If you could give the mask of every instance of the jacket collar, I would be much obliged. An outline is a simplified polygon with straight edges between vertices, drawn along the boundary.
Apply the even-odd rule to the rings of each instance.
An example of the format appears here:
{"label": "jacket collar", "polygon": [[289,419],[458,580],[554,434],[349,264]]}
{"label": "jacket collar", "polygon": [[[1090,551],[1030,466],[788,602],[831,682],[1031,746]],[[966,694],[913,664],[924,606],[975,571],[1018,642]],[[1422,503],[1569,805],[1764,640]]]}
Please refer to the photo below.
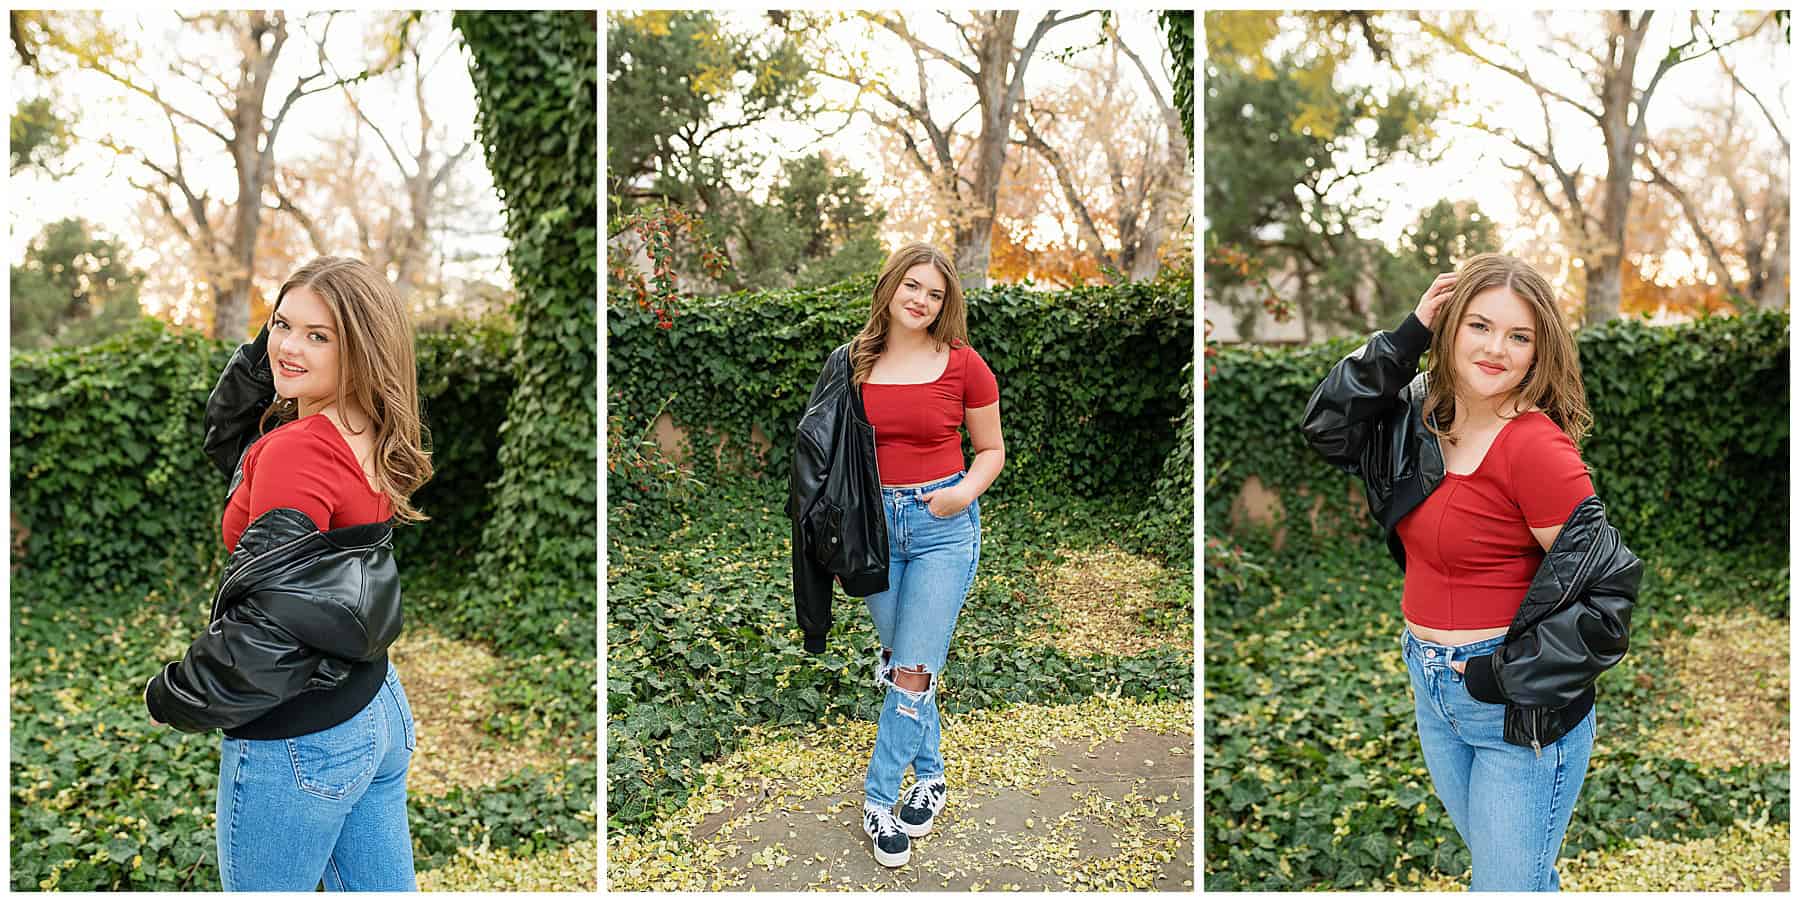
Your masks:
{"label": "jacket collar", "polygon": [[224,606],[230,589],[236,586],[238,592],[258,586],[267,575],[284,572],[292,563],[317,560],[333,554],[359,558],[367,554],[392,552],[392,528],[386,521],[321,531],[306,513],[290,508],[274,508],[258,516],[243,530],[237,547],[227,559],[212,606],[212,618],[216,619]]}

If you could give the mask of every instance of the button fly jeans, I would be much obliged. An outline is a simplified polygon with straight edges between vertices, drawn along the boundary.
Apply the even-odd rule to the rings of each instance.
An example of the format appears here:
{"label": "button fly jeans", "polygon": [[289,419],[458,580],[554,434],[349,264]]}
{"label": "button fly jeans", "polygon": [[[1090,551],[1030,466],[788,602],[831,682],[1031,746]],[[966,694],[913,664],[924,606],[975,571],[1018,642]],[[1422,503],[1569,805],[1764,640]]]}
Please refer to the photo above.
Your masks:
{"label": "button fly jeans", "polygon": [[1421,746],[1436,792],[1472,855],[1471,890],[1554,891],[1561,889],[1556,860],[1585,776],[1595,736],[1596,722],[1592,709],[1582,722],[1537,755],[1532,748],[1507,744],[1503,738],[1504,706],[1475,700],[1468,692],[1464,677],[1448,665],[1498,650],[1504,636],[1458,646],[1447,646],[1421,641],[1407,629],[1401,636],[1402,652],[1410,677]]}
{"label": "button fly jeans", "polygon": [[406,778],[415,741],[414,721],[396,670],[390,665],[382,688],[360,712],[337,726],[287,739],[261,740],[222,738],[217,804],[217,849],[223,888],[227,891],[313,891],[322,882],[328,891],[416,891],[406,805]]}
{"label": "button fly jeans", "polygon": [[[972,585],[980,548],[979,500],[946,519],[934,515],[921,495],[960,483],[962,473],[916,488],[882,488],[890,546],[888,590],[865,598],[883,648],[892,650],[888,660],[877,667],[887,691],[878,722],[878,733],[865,781],[866,802],[889,810],[897,803],[901,780],[909,764],[920,782],[943,776],[945,766],[939,750],[940,724],[936,697],[957,616]],[[910,691],[893,683],[894,668],[915,669],[922,666],[930,677],[925,691]]]}

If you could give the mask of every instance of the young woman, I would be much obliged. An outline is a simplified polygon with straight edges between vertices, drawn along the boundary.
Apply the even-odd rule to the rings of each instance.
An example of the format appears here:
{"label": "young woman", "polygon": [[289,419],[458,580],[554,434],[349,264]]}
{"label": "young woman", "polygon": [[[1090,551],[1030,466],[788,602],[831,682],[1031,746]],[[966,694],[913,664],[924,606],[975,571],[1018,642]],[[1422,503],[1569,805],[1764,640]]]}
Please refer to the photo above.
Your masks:
{"label": "young woman", "polygon": [[432,475],[429,456],[422,448],[412,326],[387,279],[361,261],[325,256],[302,266],[281,288],[269,321],[256,340],[237,349],[208,402],[206,448],[216,464],[233,478],[222,520],[222,539],[231,551],[206,631],[193,642],[183,660],[165,667],[145,688],[151,718],[185,731],[224,729],[216,806],[218,859],[224,890],[399,890],[416,890],[406,809],[406,779],[415,739],[414,721],[403,689],[385,651],[400,630],[400,596],[389,523],[423,520],[409,496]]}
{"label": "young woman", "polygon": [[[1408,319],[1339,362],[1313,395],[1301,429],[1326,459],[1365,480],[1372,511],[1387,530],[1390,550],[1405,570],[1401,647],[1412,685],[1421,747],[1437,793],[1472,854],[1472,890],[1557,890],[1555,861],[1586,771],[1595,736],[1594,679],[1622,657],[1641,565],[1607,524],[1577,446],[1591,425],[1573,336],[1561,319],[1549,282],[1517,258],[1487,253],[1468,260],[1459,273],[1439,275]],[[1415,380],[1419,356],[1430,346],[1431,368]]]}
{"label": "young woman", "polygon": [[[910,856],[910,838],[926,836],[947,798],[936,697],[957,617],[972,584],[980,551],[979,497],[1001,473],[1005,459],[996,379],[968,342],[965,301],[950,258],[928,244],[912,244],[892,253],[876,283],[869,320],[852,343],[849,358],[852,388],[860,393],[874,437],[888,545],[887,589],[865,597],[882,646],[875,664],[875,681],[887,689],[865,783],[864,823],[877,861],[888,868],[905,864]],[[966,426],[975,457],[964,469],[960,427]],[[910,764],[916,780],[902,799],[900,782]]]}

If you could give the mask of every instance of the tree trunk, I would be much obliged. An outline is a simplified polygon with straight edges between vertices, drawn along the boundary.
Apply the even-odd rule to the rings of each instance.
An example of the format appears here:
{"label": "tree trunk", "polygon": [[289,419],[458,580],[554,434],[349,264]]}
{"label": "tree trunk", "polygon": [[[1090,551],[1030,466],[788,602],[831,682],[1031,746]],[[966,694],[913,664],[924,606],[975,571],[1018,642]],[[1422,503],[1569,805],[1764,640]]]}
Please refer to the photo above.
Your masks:
{"label": "tree trunk", "polygon": [[[224,275],[223,292],[217,295],[214,323],[213,337],[235,342],[250,337],[248,318],[256,249],[256,241],[260,220],[263,180],[256,151],[253,145],[246,154],[238,155],[238,178],[239,201],[235,207],[229,250],[229,270]],[[244,137],[241,132],[233,141],[241,141]]]}
{"label": "tree trunk", "polygon": [[[1024,74],[1044,34],[1054,27],[1090,15],[1094,10],[1059,18],[1054,10],[1045,13],[1022,48],[1013,44],[1019,12],[974,13],[973,37],[964,34],[975,59],[973,67],[923,43],[899,22],[875,14],[872,19],[912,46],[919,68],[920,98],[916,104],[906,102],[885,85],[877,85],[875,90],[928,132],[939,161],[936,169],[919,153],[909,133],[898,129],[924,174],[939,179],[955,202],[952,229],[955,261],[965,289],[986,288],[1000,184],[1003,179],[1011,126],[1024,99]],[[927,52],[956,66],[977,90],[981,129],[973,140],[973,174],[960,173],[949,152],[949,133],[932,121],[925,91],[926,79],[922,54]],[[866,88],[868,83],[851,76],[834,76]]]}
{"label": "tree trunk", "polygon": [[[1008,90],[1009,75],[1014,67],[1014,40],[1018,11],[1005,11],[993,14],[977,43],[978,94],[981,116],[981,130],[977,137],[976,160],[971,199],[973,207],[967,232],[957,239],[957,262],[965,290],[987,287],[993,229],[996,216],[998,191],[1003,171],[1011,124],[1020,98]],[[1022,70],[1026,61],[1020,58],[1016,66]]]}
{"label": "tree trunk", "polygon": [[1760,293],[1756,296],[1757,306],[1761,309],[1778,309],[1788,306],[1790,292],[1789,283],[1790,254],[1788,229],[1784,221],[1780,227],[1771,231],[1769,242],[1769,265]]}
{"label": "tree trunk", "polygon": [[[1605,68],[1601,84],[1601,124],[1607,155],[1607,169],[1602,188],[1602,204],[1598,246],[1589,248],[1584,260],[1587,270],[1585,323],[1594,324],[1617,319],[1621,310],[1622,264],[1636,156],[1633,127],[1630,116],[1635,85],[1635,63],[1643,36],[1642,29],[1634,29],[1626,14],[1620,13],[1608,18],[1618,56],[1615,65]],[[1637,113],[1641,121],[1649,99],[1647,91]]]}

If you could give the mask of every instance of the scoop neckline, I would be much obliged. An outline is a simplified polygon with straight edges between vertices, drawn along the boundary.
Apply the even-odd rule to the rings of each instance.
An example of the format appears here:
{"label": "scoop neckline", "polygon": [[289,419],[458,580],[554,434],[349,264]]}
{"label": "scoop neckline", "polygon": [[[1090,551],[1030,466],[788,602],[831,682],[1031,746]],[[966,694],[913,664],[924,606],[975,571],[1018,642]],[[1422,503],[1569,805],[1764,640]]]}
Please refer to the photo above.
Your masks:
{"label": "scoop neckline", "polygon": [[945,363],[942,371],[934,379],[924,382],[895,383],[877,382],[865,382],[864,385],[890,386],[895,387],[922,386],[934,385],[941,381],[947,376],[957,348],[953,346],[946,355]]}
{"label": "scoop neckline", "polygon": [[298,418],[294,421],[295,425],[308,419],[319,418],[324,420],[329,432],[336,439],[335,446],[345,454],[360,478],[358,483],[373,497],[386,499],[386,493],[376,489],[369,485],[367,476],[356,457],[355,452],[334,422],[322,412]]}
{"label": "scoop neckline", "polygon": [[1482,469],[1497,449],[1506,433],[1515,423],[1529,415],[1534,414],[1546,416],[1541,410],[1534,409],[1523,412],[1505,421],[1474,470],[1467,473],[1454,473],[1445,468],[1444,475],[1446,479],[1454,479],[1465,480],[1473,477],[1480,473]]}

